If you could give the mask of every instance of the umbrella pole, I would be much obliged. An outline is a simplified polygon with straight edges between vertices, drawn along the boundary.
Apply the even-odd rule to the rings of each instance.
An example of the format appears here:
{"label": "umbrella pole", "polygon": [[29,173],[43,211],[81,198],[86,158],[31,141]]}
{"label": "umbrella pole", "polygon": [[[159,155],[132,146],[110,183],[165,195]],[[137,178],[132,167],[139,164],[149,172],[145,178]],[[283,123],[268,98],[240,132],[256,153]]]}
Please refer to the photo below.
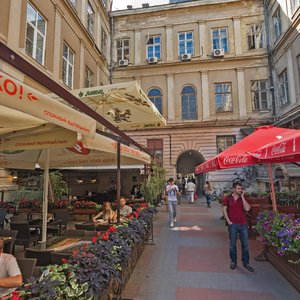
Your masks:
{"label": "umbrella pole", "polygon": [[47,224],[48,204],[48,194],[49,174],[49,154],[50,150],[49,148],[45,150],[46,155],[45,162],[44,175],[44,179],[43,206],[43,214],[42,233],[42,242],[46,242],[47,236]]}
{"label": "umbrella pole", "polygon": [[270,184],[271,191],[269,192],[271,192],[271,196],[273,211],[276,212],[277,210],[276,198],[274,184],[273,175],[272,164],[270,163],[268,163],[268,173]]}
{"label": "umbrella pole", "polygon": [[120,198],[121,182],[121,178],[120,161],[121,156],[120,153],[121,149],[120,144],[120,142],[118,138],[117,145],[117,223],[121,222],[120,221]]}

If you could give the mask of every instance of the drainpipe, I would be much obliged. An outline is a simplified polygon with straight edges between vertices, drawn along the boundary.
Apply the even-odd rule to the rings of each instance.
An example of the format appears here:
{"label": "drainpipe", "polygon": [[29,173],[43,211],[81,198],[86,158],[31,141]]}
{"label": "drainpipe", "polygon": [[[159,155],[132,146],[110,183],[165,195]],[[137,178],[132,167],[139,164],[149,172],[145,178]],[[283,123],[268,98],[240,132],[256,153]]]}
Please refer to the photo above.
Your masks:
{"label": "drainpipe", "polygon": [[174,167],[175,168],[174,171],[174,178],[177,173],[176,164],[172,164],[172,138],[171,134],[168,134],[169,138],[169,160],[170,166]]}
{"label": "drainpipe", "polygon": [[112,83],[112,74],[114,62],[113,61],[113,54],[114,36],[114,20],[112,15],[111,17],[111,12],[109,13],[110,25],[110,44],[110,56],[109,73],[109,81],[111,85]]}
{"label": "drainpipe", "polygon": [[271,35],[269,24],[267,7],[266,0],[264,0],[263,3],[264,15],[266,38],[267,45],[268,61],[269,80],[270,84],[270,90],[272,109],[272,114],[275,122],[276,120],[277,122],[277,117],[276,106],[274,88],[274,83],[272,70],[273,66],[273,60],[271,48],[270,43],[270,33]]}

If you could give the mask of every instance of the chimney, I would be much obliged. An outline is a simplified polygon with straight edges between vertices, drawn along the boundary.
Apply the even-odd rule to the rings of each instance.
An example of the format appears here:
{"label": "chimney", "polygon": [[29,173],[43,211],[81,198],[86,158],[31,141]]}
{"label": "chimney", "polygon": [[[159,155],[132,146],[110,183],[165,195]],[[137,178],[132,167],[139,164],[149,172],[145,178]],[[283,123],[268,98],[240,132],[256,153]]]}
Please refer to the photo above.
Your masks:
{"label": "chimney", "polygon": [[149,7],[149,3],[143,3],[142,6],[142,8],[148,8]]}
{"label": "chimney", "polygon": [[130,10],[134,9],[133,8],[132,5],[127,5],[127,9]]}

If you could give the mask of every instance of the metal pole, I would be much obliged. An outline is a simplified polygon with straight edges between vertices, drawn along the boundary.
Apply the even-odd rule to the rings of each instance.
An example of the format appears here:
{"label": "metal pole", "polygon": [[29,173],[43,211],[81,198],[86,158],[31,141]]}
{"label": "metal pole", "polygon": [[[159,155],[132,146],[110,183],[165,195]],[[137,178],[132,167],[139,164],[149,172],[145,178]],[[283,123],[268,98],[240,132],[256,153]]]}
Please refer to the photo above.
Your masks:
{"label": "metal pole", "polygon": [[43,202],[43,214],[42,233],[42,243],[45,242],[46,242],[47,236],[47,223],[48,203],[48,194],[49,174],[49,156],[50,150],[49,148],[45,150],[46,154],[45,162],[44,175],[44,183]]}
{"label": "metal pole", "polygon": [[270,184],[271,191],[269,192],[271,192],[271,196],[273,211],[276,212],[277,210],[276,198],[274,184],[273,175],[272,164],[270,163],[268,163],[268,172]]}
{"label": "metal pole", "polygon": [[120,155],[121,147],[119,139],[117,142],[117,223],[121,222],[120,221],[120,200],[121,182],[121,174],[120,165],[121,153]]}

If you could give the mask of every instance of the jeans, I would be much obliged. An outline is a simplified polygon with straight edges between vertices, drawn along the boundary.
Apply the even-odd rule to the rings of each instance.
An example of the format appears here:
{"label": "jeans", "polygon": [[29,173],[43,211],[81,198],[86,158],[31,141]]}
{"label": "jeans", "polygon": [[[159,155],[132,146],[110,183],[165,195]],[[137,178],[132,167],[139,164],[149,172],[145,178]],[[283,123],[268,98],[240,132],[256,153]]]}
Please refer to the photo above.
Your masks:
{"label": "jeans", "polygon": [[173,219],[176,218],[177,202],[178,201],[168,201],[169,213],[169,217],[170,223],[173,222]]}
{"label": "jeans", "polygon": [[193,203],[194,201],[194,191],[188,191],[188,199],[190,203]]}
{"label": "jeans", "polygon": [[237,263],[237,253],[236,246],[237,236],[239,233],[241,243],[242,255],[242,262],[246,264],[249,264],[249,258],[248,237],[248,226],[245,224],[232,224],[228,226],[230,243],[230,254],[231,262]]}
{"label": "jeans", "polygon": [[207,206],[210,206],[211,202],[211,194],[205,194],[206,202],[207,202]]}

